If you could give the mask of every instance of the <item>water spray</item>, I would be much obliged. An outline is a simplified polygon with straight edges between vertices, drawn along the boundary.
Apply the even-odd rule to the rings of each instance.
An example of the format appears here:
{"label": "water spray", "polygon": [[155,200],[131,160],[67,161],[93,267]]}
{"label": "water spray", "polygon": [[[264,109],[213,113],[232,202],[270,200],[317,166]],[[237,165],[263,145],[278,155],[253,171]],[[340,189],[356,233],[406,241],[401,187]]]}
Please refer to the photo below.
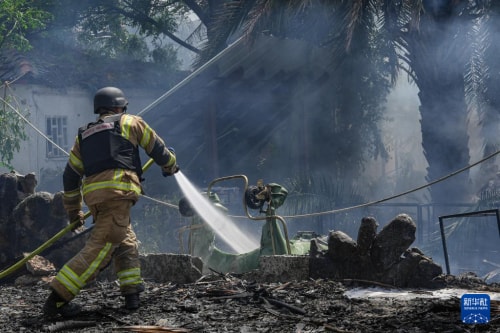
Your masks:
{"label": "water spray", "polygon": [[259,247],[259,243],[249,235],[244,233],[230,220],[228,216],[224,215],[222,211],[215,207],[208,197],[204,196],[187,178],[180,170],[174,176],[180,188],[184,195],[189,201],[192,207],[197,213],[213,230],[220,238],[237,253],[242,253],[251,251]]}

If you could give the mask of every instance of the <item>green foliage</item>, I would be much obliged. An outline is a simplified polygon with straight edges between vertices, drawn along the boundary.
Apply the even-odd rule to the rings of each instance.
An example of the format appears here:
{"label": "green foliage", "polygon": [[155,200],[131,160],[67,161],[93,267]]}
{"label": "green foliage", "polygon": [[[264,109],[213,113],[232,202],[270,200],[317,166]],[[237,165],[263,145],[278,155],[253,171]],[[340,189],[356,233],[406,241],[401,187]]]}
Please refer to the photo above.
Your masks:
{"label": "green foliage", "polygon": [[49,13],[37,7],[37,2],[30,0],[2,0],[0,3],[0,48],[12,48],[22,50],[26,50],[31,47],[30,43],[26,35],[44,28],[47,22],[52,17]]}
{"label": "green foliage", "polygon": [[[12,165],[10,164],[14,156],[14,153],[20,151],[20,143],[28,138],[24,130],[24,122],[19,114],[21,111],[17,105],[15,106],[10,103],[16,100],[5,93],[0,99],[0,166],[7,167],[13,169]],[[25,115],[26,116],[27,111],[24,111]]]}
{"label": "green foliage", "polygon": [[155,49],[151,52],[151,56],[154,63],[164,66],[167,70],[170,69],[175,69],[180,66],[180,62],[177,57],[177,53],[171,45],[167,45],[163,47],[159,47]]}
{"label": "green foliage", "polygon": [[73,9],[72,21],[67,21],[64,11],[54,8],[57,12],[55,21],[68,28],[74,28],[78,41],[82,47],[88,50],[91,54],[113,58],[125,58],[140,61],[156,61],[161,58],[163,63],[170,62],[170,67],[178,66],[175,50],[164,46],[162,42],[166,34],[170,34],[176,31],[178,19],[182,13],[178,6],[171,5],[169,1],[121,1],[89,0],[80,4],[77,9]]}
{"label": "green foliage", "polygon": [[[51,15],[37,6],[41,3],[29,0],[2,0],[0,3],[0,50],[5,49],[14,49],[25,51],[30,49],[31,45],[27,36],[44,28],[46,24],[50,19]],[[0,166],[12,168],[11,163],[15,152],[19,151],[21,141],[26,140],[27,136],[24,130],[24,123],[19,114],[23,112],[19,107],[14,98],[8,95],[6,87],[3,96],[0,97]]]}

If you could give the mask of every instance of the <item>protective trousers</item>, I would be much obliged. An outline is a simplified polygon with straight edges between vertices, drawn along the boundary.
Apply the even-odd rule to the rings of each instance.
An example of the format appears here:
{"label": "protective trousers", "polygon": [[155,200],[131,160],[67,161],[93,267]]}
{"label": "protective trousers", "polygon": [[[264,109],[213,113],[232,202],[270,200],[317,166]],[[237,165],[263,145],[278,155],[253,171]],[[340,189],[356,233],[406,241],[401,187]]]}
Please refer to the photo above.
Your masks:
{"label": "protective trousers", "polygon": [[133,204],[133,200],[116,200],[88,206],[94,219],[94,226],[84,247],[71,259],[64,265],[53,280],[50,285],[65,301],[69,302],[77,295],[86,284],[94,280],[99,272],[114,258],[114,269],[118,278],[122,295],[137,293],[143,290],[143,282],[141,276],[137,239],[130,223],[130,211]]}

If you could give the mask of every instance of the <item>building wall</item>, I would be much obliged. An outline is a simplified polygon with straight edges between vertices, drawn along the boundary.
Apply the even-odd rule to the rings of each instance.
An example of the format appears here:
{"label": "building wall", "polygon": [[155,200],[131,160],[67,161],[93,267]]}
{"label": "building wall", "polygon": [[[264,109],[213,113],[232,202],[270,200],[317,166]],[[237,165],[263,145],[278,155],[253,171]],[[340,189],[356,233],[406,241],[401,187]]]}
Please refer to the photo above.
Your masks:
{"label": "building wall", "polygon": [[[18,107],[20,112],[24,113],[28,112],[26,118],[29,123],[25,123],[25,131],[29,138],[21,144],[21,150],[15,154],[11,163],[16,171],[23,174],[35,171],[38,179],[42,169],[58,169],[63,168],[67,159],[67,154],[76,135],[77,128],[82,124],[93,120],[93,115],[86,110],[92,110],[91,99],[88,92],[78,89],[65,89],[64,91],[36,85],[15,84],[9,87],[7,94],[11,96],[14,107]],[[53,157],[47,156],[47,141],[44,137],[47,133],[47,126],[46,122],[48,117],[67,117],[66,130],[67,143],[65,152],[59,151],[60,157]],[[2,172],[9,172],[7,168],[2,168]]]}

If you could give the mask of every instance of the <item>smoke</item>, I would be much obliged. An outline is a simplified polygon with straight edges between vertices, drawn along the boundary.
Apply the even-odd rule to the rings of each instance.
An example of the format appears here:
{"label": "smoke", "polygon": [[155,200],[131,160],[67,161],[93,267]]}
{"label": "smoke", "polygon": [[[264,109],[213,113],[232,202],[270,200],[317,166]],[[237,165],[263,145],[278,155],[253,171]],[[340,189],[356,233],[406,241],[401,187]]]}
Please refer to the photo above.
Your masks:
{"label": "smoke", "polygon": [[[467,162],[481,157],[484,136],[495,141],[498,116],[486,116],[478,108],[466,118],[467,106],[463,97],[464,86],[460,79],[473,51],[469,47],[471,22],[456,18],[451,1],[423,1],[427,13],[440,18],[437,24],[424,23],[422,33],[430,35],[425,48],[410,50],[417,74],[416,82],[408,82],[406,76],[401,75],[395,87],[390,86],[390,70],[382,65],[391,56],[383,43],[380,49],[367,47],[376,39],[366,40],[361,27],[354,31],[349,50],[339,54],[332,51],[331,45],[345,43],[345,36],[336,29],[344,17],[329,7],[315,7],[289,20],[278,36],[289,37],[261,36],[252,43],[240,43],[194,76],[166,100],[143,117],[177,151],[179,163],[184,173],[201,188],[216,177],[245,173],[253,184],[259,179],[285,184],[298,179],[315,185],[320,177],[333,184],[354,184],[362,195],[356,197],[370,201],[410,189],[465,166]],[[157,97],[181,81],[181,77],[152,68],[148,70],[130,63],[113,62],[91,63],[77,79],[74,68],[66,68],[50,80],[62,85],[82,81],[90,92],[104,84],[130,88],[137,98],[130,98],[132,111],[139,112],[141,89],[158,92]],[[313,195],[324,196],[321,208],[333,208],[340,203],[324,195],[327,190],[318,186],[308,188]],[[398,200],[427,204],[431,199],[427,189]],[[466,191],[470,183],[458,177],[446,181],[449,185],[462,181]],[[493,58],[499,54],[485,52],[484,59],[494,66]],[[448,199],[445,192],[442,198],[434,191],[432,201],[438,202]],[[477,125],[480,120],[486,121],[485,131],[479,131]],[[494,101],[494,91],[484,98]],[[74,60],[83,55],[71,53]],[[441,158],[429,160],[433,153]],[[478,172],[475,168],[470,174],[475,177]],[[159,174],[147,180],[153,182]],[[490,110],[497,110],[492,102]],[[53,43],[45,49],[55,48]]]}
{"label": "smoke", "polygon": [[[389,180],[394,183],[394,188],[387,187],[387,183],[381,183],[379,187],[375,188],[373,192],[383,196],[408,190],[422,185],[426,183],[426,170],[428,163],[423,152],[419,110],[420,102],[418,98],[418,89],[414,82],[409,81],[405,76],[401,76],[398,80],[394,88],[388,96],[386,107],[386,121],[381,124],[384,142],[390,154],[388,161],[381,166],[380,174],[385,176]],[[401,198],[400,201],[408,201],[425,202],[426,196],[428,197],[428,190],[423,190],[408,197]]]}

